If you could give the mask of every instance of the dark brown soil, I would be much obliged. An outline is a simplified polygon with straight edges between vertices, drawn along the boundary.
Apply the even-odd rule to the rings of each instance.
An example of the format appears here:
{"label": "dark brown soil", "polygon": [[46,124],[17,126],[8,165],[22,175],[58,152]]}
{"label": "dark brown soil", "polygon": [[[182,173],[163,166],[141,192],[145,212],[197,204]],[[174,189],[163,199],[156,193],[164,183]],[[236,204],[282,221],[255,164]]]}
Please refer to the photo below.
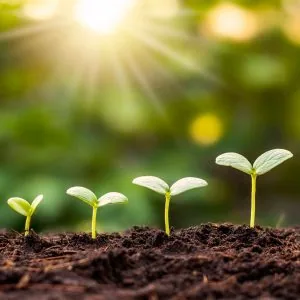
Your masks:
{"label": "dark brown soil", "polygon": [[122,234],[101,234],[94,242],[88,234],[67,234],[40,236],[33,233],[26,238],[17,233],[7,232],[0,233],[0,299],[152,299],[271,299],[300,299],[300,228],[280,229],[269,229],[258,227],[251,229],[247,226],[237,226],[229,224],[205,224],[200,226],[174,231],[169,238],[160,230],[144,227],[136,227]]}

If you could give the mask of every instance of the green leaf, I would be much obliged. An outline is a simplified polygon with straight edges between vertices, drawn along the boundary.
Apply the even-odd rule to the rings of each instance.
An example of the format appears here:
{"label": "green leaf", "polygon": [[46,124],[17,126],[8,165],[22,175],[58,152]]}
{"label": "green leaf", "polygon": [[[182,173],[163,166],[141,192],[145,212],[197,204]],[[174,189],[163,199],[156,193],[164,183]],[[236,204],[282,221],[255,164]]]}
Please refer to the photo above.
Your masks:
{"label": "green leaf", "polygon": [[128,198],[124,195],[120,193],[115,192],[111,192],[104,195],[98,199],[98,207],[103,206],[109,204],[117,204],[124,203],[128,202]]}
{"label": "green leaf", "polygon": [[183,178],[177,181],[171,186],[170,191],[172,196],[177,195],[186,191],[189,190],[206,186],[207,184],[208,183],[204,180],[199,178],[191,177],[185,177],[187,178]]}
{"label": "green leaf", "polygon": [[35,211],[37,207],[43,199],[43,195],[38,195],[33,201],[31,205],[31,214],[32,216]]}
{"label": "green leaf", "polygon": [[98,201],[96,195],[90,190],[86,188],[78,186],[76,186],[68,189],[66,193],[79,199],[92,206],[97,205],[98,203]]}
{"label": "green leaf", "polygon": [[153,176],[142,176],[134,179],[132,183],[137,185],[145,187],[154,191],[161,194],[165,195],[165,193],[169,191],[169,187],[168,184],[161,179],[157,177]]}
{"label": "green leaf", "polygon": [[263,154],[256,159],[253,166],[257,175],[261,175],[269,171],[286,160],[292,157],[293,157],[293,155],[290,151],[282,149],[275,149],[268,151]]}
{"label": "green leaf", "polygon": [[243,156],[237,153],[231,152],[226,153],[222,154],[216,158],[216,163],[220,165],[229,166],[244,172],[248,174],[251,174],[252,172],[252,166],[250,162]]}
{"label": "green leaf", "polygon": [[21,198],[17,197],[13,197],[9,199],[8,199],[7,203],[11,208],[20,214],[27,217],[30,214],[31,208],[30,204],[25,200]]}

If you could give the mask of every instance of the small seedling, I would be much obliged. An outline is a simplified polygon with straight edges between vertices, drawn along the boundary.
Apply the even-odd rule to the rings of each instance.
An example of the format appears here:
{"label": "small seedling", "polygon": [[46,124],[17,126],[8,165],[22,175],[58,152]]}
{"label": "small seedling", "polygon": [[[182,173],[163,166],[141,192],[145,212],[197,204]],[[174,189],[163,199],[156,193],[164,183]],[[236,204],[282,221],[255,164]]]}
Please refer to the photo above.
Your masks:
{"label": "small seedling", "polygon": [[264,153],[257,158],[252,166],[250,162],[243,156],[237,153],[229,152],[221,155],[216,158],[216,163],[220,165],[230,166],[248,174],[251,175],[251,182],[252,186],[251,191],[251,208],[250,223],[250,227],[254,227],[255,221],[255,202],[256,186],[256,182],[257,176],[267,173],[269,171],[286,160],[292,157],[293,155],[290,151],[282,149],[274,149]]}
{"label": "small seedling", "polygon": [[142,176],[134,179],[133,182],[134,184],[148,188],[160,194],[165,195],[165,231],[167,235],[170,235],[169,222],[169,205],[171,197],[192,189],[206,186],[207,182],[199,178],[189,177],[183,178],[177,181],[170,187],[166,182],[159,178],[154,176]]}
{"label": "small seedling", "polygon": [[7,202],[10,207],[18,213],[25,216],[26,217],[25,226],[25,236],[27,236],[29,232],[30,228],[30,226],[31,218],[35,211],[37,207],[43,199],[43,195],[38,195],[33,201],[31,204],[27,201],[23,199],[18,197],[14,197],[10,198]]}
{"label": "small seedling", "polygon": [[97,198],[95,194],[90,190],[86,188],[77,186],[76,187],[72,187],[68,189],[66,193],[79,199],[91,206],[92,206],[93,210],[92,217],[92,238],[95,239],[96,237],[96,221],[97,211],[98,207],[100,207],[108,204],[123,203],[129,202],[126,196],[120,193],[115,192],[111,192],[104,195],[98,199]]}

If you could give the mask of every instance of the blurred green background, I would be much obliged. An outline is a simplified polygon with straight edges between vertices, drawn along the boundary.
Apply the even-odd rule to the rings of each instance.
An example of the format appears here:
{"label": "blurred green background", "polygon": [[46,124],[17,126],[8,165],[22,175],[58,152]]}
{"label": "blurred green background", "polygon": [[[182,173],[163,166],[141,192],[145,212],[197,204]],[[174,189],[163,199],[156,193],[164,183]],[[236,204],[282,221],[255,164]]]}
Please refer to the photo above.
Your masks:
{"label": "blurred green background", "polygon": [[208,187],[187,192],[172,199],[170,209],[170,223],[177,228],[208,222],[221,222],[248,223],[250,215],[250,177],[234,169],[216,166],[215,156],[228,151],[240,152],[252,161],[260,154],[273,148],[285,148],[293,152],[296,157],[258,179],[257,204],[257,224],[272,226],[290,226],[299,223],[300,117],[300,0],[243,1],[155,0],[120,0],[110,1],[72,0],[0,1],[0,197],[0,227],[22,230],[25,219],[9,209],[5,201],[12,196],[19,196],[31,201],[38,193],[44,194],[45,199],[38,209],[32,225],[36,231],[89,230],[91,211],[85,204],[66,195],[64,191],[71,186],[80,185],[94,190],[97,195],[112,191],[118,191],[128,196],[130,204],[105,207],[98,212],[98,230],[122,230],[134,225],[147,225],[163,227],[164,198],[153,192],[131,184],[133,178],[143,175],[159,176],[169,183],[186,176],[200,177],[210,182]]}

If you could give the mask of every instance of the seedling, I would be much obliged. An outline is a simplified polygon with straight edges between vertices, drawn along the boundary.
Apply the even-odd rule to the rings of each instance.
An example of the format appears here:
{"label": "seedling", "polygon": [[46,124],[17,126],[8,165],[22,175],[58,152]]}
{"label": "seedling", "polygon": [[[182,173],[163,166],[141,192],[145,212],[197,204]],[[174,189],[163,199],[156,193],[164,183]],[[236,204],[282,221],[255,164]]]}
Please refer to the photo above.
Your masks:
{"label": "seedling", "polygon": [[256,186],[256,182],[257,176],[267,173],[269,171],[286,160],[292,157],[293,155],[290,151],[282,149],[274,149],[264,153],[257,158],[252,166],[250,162],[243,156],[237,153],[229,152],[221,155],[216,158],[216,163],[220,165],[230,166],[248,174],[251,175],[251,186],[252,184],[251,193],[251,208],[250,223],[250,227],[254,227],[255,221],[255,208]]}
{"label": "seedling", "polygon": [[120,193],[115,192],[111,192],[104,195],[97,199],[96,195],[90,190],[86,188],[77,186],[76,187],[72,187],[68,189],[66,193],[79,199],[91,206],[93,210],[92,215],[92,238],[95,239],[96,237],[96,223],[97,209],[102,206],[109,204],[121,203],[125,203],[129,201],[128,200],[126,196]]}
{"label": "seedling", "polygon": [[25,216],[26,217],[25,226],[25,236],[27,236],[29,232],[30,228],[30,226],[31,218],[35,211],[37,207],[43,199],[43,195],[38,195],[33,201],[31,204],[27,201],[23,199],[18,197],[14,197],[10,198],[7,202],[10,207],[18,213]]}
{"label": "seedling", "polygon": [[159,178],[154,176],[144,176],[133,179],[134,184],[145,187],[165,196],[165,231],[167,235],[170,235],[169,222],[169,206],[171,197],[182,193],[188,190],[206,186],[207,182],[204,180],[199,178],[189,177],[183,178],[177,181],[170,187],[166,182]]}

